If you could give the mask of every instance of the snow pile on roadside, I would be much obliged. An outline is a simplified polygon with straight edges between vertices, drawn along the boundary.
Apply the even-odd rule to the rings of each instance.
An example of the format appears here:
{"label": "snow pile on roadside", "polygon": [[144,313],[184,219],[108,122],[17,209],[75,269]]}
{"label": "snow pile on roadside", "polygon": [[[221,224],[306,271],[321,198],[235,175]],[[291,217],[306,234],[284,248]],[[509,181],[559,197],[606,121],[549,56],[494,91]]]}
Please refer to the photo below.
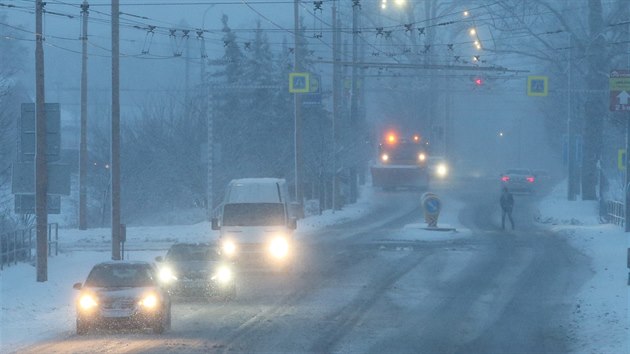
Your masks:
{"label": "snow pile on roadside", "polygon": [[567,201],[567,185],[565,181],[557,185],[551,192],[539,205],[539,214],[536,220],[545,224],[560,225],[558,224],[569,225],[594,225],[599,224],[598,211],[598,201]]}
{"label": "snow pile on roadside", "polygon": [[359,197],[356,203],[344,206],[342,210],[332,211],[334,210],[327,210],[323,211],[322,215],[317,215],[309,216],[298,221],[298,231],[301,233],[306,233],[323,228],[324,227],[342,223],[353,219],[357,219],[367,214],[374,206],[374,188],[370,185],[365,185],[360,187]]}
{"label": "snow pile on roadside", "polygon": [[619,226],[599,224],[596,202],[586,201],[566,201],[566,182],[558,185],[540,204],[540,222],[552,224],[550,229],[565,236],[571,244],[592,259],[591,268],[594,276],[587,281],[576,296],[569,329],[574,346],[573,351],[583,353],[629,353],[628,293],[626,259],[629,237]]}

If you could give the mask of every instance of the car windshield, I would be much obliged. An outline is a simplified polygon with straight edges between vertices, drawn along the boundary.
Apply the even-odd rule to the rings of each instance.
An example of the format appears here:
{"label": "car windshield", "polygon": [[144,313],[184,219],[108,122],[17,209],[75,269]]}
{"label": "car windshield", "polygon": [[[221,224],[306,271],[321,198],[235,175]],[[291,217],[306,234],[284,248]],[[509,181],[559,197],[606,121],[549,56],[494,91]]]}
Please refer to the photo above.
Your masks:
{"label": "car windshield", "polygon": [[237,203],[235,204],[226,204],[223,209],[223,226],[273,226],[282,225],[285,223],[284,204],[280,203]]}
{"label": "car windshield", "polygon": [[206,245],[198,245],[192,244],[190,245],[176,245],[172,247],[169,250],[166,256],[166,260],[171,261],[210,261],[218,259],[218,254],[212,246]]}
{"label": "car windshield", "polygon": [[107,264],[95,266],[89,274],[87,279],[84,285],[91,287],[102,287],[106,288],[125,287],[145,287],[154,285],[154,280],[151,267],[147,265],[137,264]]}

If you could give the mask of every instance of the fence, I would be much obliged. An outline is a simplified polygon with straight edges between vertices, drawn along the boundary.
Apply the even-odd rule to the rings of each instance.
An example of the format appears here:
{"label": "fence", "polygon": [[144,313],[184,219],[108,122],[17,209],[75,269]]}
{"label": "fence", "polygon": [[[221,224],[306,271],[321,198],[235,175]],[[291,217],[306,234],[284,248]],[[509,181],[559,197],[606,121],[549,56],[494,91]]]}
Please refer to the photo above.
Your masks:
{"label": "fence", "polygon": [[606,201],[606,214],[607,222],[610,223],[621,226],[624,226],[625,222],[625,212],[624,203],[619,201]]}
{"label": "fence", "polygon": [[[33,250],[35,247],[35,226],[29,228],[10,232],[0,235],[0,271],[6,266],[20,262],[29,262],[33,257]],[[48,256],[52,256],[53,246],[55,255],[58,255],[58,223],[52,223],[47,226]]]}

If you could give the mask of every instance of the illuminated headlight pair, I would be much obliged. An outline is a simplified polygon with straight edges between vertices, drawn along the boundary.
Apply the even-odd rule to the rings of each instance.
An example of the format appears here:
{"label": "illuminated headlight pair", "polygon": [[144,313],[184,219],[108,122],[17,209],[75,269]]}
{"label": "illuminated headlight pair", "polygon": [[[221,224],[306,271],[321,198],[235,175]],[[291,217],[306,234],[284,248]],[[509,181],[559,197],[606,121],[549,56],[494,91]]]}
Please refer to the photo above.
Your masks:
{"label": "illuminated headlight pair", "polygon": [[160,281],[164,283],[170,283],[175,280],[177,280],[177,278],[175,274],[171,268],[167,266],[163,266],[165,267],[160,268],[159,275]]}
{"label": "illuminated headlight pair", "polygon": [[233,278],[233,275],[231,269],[226,266],[222,266],[217,269],[216,273],[212,276],[212,280],[219,282],[219,283],[224,284],[231,282]]}
{"label": "illuminated headlight pair", "polygon": [[280,259],[284,258],[288,255],[289,247],[288,242],[285,237],[279,236],[273,239],[269,245],[269,250],[272,255],[276,258]]}

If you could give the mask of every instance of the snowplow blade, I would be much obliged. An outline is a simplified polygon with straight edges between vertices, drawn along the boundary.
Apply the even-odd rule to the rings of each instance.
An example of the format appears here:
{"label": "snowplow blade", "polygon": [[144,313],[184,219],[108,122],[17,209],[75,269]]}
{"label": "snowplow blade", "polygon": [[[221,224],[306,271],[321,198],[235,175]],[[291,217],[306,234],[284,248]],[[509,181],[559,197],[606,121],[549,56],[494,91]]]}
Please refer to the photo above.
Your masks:
{"label": "snowplow blade", "polygon": [[425,167],[411,166],[394,166],[375,166],[371,167],[372,181],[373,186],[385,189],[407,188],[416,189],[428,189],[429,183],[429,176],[428,171]]}

